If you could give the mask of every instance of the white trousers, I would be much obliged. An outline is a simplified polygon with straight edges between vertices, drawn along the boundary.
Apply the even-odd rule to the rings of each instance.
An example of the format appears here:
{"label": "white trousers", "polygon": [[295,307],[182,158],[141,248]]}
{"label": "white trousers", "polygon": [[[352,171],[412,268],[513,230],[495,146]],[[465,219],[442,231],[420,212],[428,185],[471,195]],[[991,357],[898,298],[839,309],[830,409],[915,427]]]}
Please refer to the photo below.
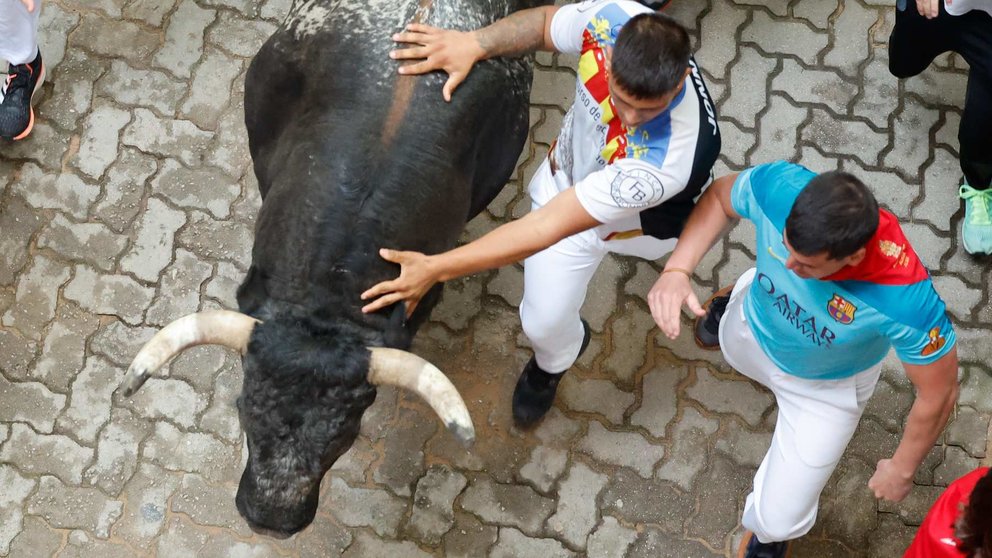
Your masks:
{"label": "white trousers", "polygon": [[[566,238],[552,246],[526,259],[524,263],[524,293],[520,308],[520,314],[523,330],[532,343],[537,364],[544,371],[558,373],[566,371],[578,357],[583,335],[579,312],[585,298],[588,284],[605,255],[610,252],[655,260],[674,250],[676,239],[660,240],[646,235],[622,240],[603,241],[594,228]],[[563,172],[552,175],[549,162],[545,160],[532,179],[529,186],[533,210],[540,208],[556,194],[570,186]]]}
{"label": "white trousers", "polygon": [[[35,6],[34,11],[29,13],[24,5],[18,0],[0,0],[0,60],[5,60],[11,64],[18,65],[33,61],[38,51],[37,32],[42,0],[35,0]],[[5,67],[0,69],[0,73],[7,71]]]}
{"label": "white trousers", "polygon": [[769,388],[774,394],[779,410],[771,444],[754,478],[753,489],[746,500],[742,523],[745,528],[754,532],[760,541],[765,543],[795,539],[807,533],[815,523],[819,497],[852,437],[880,375],[881,363],[847,378],[838,380],[809,380],[787,374],[771,361],[757,343],[744,317],[743,301],[756,270],[751,269],[738,279],[719,327],[720,344],[725,360],[739,372]]}

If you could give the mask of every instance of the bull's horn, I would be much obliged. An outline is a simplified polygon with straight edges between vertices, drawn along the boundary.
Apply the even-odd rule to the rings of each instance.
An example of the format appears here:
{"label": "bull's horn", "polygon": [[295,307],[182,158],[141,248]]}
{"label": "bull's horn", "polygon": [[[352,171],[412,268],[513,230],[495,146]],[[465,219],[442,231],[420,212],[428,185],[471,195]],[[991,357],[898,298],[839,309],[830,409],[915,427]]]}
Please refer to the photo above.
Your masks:
{"label": "bull's horn", "polygon": [[439,369],[424,359],[409,352],[397,349],[381,347],[369,347],[371,356],[368,381],[375,385],[393,385],[413,391],[422,397],[433,409],[456,438],[465,446],[471,445],[475,437],[472,421],[464,402],[455,387]]}
{"label": "bull's horn", "polygon": [[144,345],[132,362],[120,386],[123,395],[129,397],[135,393],[152,374],[171,359],[189,347],[204,344],[213,344],[225,346],[243,353],[246,349],[252,330],[259,321],[242,313],[225,310],[213,310],[191,314],[178,319],[169,324]]}

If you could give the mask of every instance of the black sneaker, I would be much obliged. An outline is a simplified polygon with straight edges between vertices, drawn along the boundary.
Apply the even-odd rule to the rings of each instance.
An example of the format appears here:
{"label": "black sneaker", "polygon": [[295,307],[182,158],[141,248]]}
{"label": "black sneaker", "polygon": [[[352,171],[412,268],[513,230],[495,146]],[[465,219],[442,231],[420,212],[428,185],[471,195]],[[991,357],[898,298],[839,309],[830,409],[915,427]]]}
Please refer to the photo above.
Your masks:
{"label": "black sneaker", "polygon": [[722,289],[713,295],[702,307],[707,311],[704,317],[696,317],[694,328],[694,340],[699,347],[709,351],[719,349],[719,324],[728,304],[733,285]]}
{"label": "black sneaker", "polygon": [[29,63],[9,66],[8,73],[4,81],[0,83],[0,138],[18,140],[25,138],[32,130],[34,123],[34,117],[32,102],[35,93],[40,87],[44,80],[45,70],[40,50],[35,59]]}
{"label": "black sneaker", "polygon": [[[549,410],[553,402],[558,385],[564,373],[550,373],[543,370],[536,364],[536,359],[531,357],[519,377],[512,397],[512,412],[515,424],[521,428],[529,428],[536,424]],[[590,329],[588,324],[585,320],[581,320],[584,332],[579,354],[580,357],[588,346],[590,339]]]}
{"label": "black sneaker", "polygon": [[789,554],[790,541],[782,541],[770,543],[761,543],[752,532],[748,531],[741,543],[738,553],[738,558],[787,558]]}

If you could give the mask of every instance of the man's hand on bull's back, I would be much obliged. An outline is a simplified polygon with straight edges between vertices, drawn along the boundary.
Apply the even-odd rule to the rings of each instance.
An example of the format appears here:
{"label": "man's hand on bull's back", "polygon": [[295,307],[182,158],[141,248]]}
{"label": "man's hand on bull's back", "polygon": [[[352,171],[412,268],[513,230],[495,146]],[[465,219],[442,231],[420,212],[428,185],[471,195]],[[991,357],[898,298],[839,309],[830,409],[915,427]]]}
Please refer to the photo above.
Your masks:
{"label": "man's hand on bull's back", "polygon": [[399,277],[393,280],[385,281],[379,283],[362,293],[361,300],[375,299],[362,308],[362,313],[370,313],[386,307],[398,302],[405,302],[408,317],[412,314],[422,298],[438,280],[431,264],[431,257],[419,252],[380,249],[380,255],[383,259],[401,265],[401,271]]}
{"label": "man's hand on bull's back", "polygon": [[402,65],[399,69],[400,74],[409,75],[422,74],[437,70],[444,70],[449,76],[443,87],[443,95],[445,100],[450,102],[453,91],[467,76],[476,62],[485,57],[486,53],[474,33],[442,29],[422,24],[408,24],[404,31],[393,35],[393,41],[416,45],[391,51],[390,58],[398,60],[420,60],[419,62]]}

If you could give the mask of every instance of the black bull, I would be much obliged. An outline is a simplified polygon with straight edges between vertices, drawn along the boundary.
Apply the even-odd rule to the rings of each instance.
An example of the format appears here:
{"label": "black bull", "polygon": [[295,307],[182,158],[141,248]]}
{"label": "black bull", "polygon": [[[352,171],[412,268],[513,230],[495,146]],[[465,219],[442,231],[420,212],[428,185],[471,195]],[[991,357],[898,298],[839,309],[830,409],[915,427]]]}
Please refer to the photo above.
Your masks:
{"label": "black bull", "polygon": [[204,343],[223,344],[243,351],[244,384],[237,405],[250,452],[235,503],[253,530],[283,537],[305,528],[314,518],[322,476],[354,442],[362,415],[376,397],[372,374],[382,347],[405,349],[437,301],[441,289],[435,287],[406,322],[401,308],[363,316],[359,294],[374,283],[396,276],[397,267],[377,257],[381,246],[435,253],[453,248],[465,224],[493,199],[510,176],[526,138],[531,67],[525,59],[498,59],[479,63],[448,104],[439,91],[446,76],[400,77],[387,53],[394,47],[390,36],[410,20],[463,29],[478,28],[539,0],[370,0],[296,0],[285,22],[256,54],[246,77],[245,108],[249,145],[262,198],[250,268],[237,294],[240,311],[192,315],[166,327],[137,355],[122,385],[126,395],[134,392],[151,372],[186,347]]}

